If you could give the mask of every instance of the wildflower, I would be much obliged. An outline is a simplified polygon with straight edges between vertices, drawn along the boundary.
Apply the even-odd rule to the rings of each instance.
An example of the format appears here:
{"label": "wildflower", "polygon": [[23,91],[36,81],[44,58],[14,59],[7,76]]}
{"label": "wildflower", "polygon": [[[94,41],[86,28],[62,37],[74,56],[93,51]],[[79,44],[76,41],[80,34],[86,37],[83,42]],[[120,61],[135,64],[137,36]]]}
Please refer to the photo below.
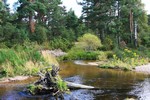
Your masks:
{"label": "wildflower", "polygon": [[136,57],[138,55],[135,53],[133,53],[134,57]]}

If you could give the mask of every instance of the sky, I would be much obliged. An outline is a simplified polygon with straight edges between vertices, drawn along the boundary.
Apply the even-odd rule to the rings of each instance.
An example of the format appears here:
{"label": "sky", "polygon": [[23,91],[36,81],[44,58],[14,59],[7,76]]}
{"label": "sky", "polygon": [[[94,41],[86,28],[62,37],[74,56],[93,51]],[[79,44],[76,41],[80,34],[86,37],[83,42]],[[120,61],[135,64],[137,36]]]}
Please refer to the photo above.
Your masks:
{"label": "sky", "polygon": [[[75,14],[79,17],[80,16],[82,11],[82,7],[79,5],[78,5],[76,1],[80,2],[83,0],[61,0],[63,1],[63,5],[66,6],[67,11],[68,11],[72,8],[75,12]],[[142,2],[143,4],[144,2],[145,8],[145,9],[147,12],[147,14],[150,14],[150,0],[141,0]],[[8,2],[10,5],[10,6],[14,5],[12,4],[18,0],[8,0]]]}

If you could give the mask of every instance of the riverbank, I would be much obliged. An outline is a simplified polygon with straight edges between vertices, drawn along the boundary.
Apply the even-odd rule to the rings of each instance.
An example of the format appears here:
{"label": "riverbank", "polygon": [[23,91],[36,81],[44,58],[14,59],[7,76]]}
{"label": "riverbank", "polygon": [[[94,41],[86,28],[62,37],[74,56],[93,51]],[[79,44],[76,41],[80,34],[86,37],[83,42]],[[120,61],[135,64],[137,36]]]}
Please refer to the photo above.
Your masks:
{"label": "riverbank", "polygon": [[[7,83],[11,82],[20,81],[29,80],[27,79],[34,77],[32,76],[16,76],[14,77],[4,78],[0,79],[0,83]],[[131,70],[131,71],[139,73],[148,74],[150,74],[150,63],[148,64],[135,67],[135,69]],[[73,62],[78,65],[82,65],[85,66],[83,65],[88,66],[94,66],[92,67],[100,66],[98,65],[102,62],[90,62],[92,61],[88,62],[80,61],[81,60],[77,61],[79,60]],[[116,69],[115,67],[114,70]]]}
{"label": "riverbank", "polygon": [[[147,64],[139,66],[136,66],[133,70],[129,70],[132,71],[138,72],[146,74],[150,74],[150,63]],[[82,61],[78,60],[73,62],[78,65],[83,65],[96,66],[100,66],[100,64],[104,63],[102,62],[90,62],[92,61],[88,62],[85,62],[81,60]],[[110,67],[110,68],[107,69],[122,69],[124,68],[117,67],[113,67],[115,68]],[[102,68],[104,67],[99,67]]]}
{"label": "riverbank", "polygon": [[[40,68],[42,68],[47,67],[43,65],[45,64],[42,65],[42,67],[39,67],[42,63],[41,61],[33,63],[31,60],[29,64],[26,64],[25,68],[23,70],[26,68],[27,70],[27,68],[31,70],[34,69],[32,70],[36,69],[33,75],[33,72],[30,72],[30,74],[25,74],[30,71],[25,72],[27,71],[21,72],[24,73],[25,76],[15,73],[15,70],[14,73],[11,77],[11,75],[9,76],[4,77],[4,75],[1,79],[0,77],[0,83],[6,83],[20,81],[27,80],[37,73]],[[56,59],[56,57],[63,55],[67,54],[66,53],[61,51],[62,50],[43,50],[39,53],[41,56],[41,58],[42,56],[45,62],[49,62],[48,63],[53,65],[53,64],[58,66],[59,65]],[[6,67],[4,64],[2,68],[5,68]],[[40,63],[40,65],[38,64],[35,63]],[[6,69],[7,73],[10,73],[7,71]],[[16,52],[15,49],[14,52]],[[16,54],[18,57],[17,53]],[[21,57],[20,59],[22,60]],[[9,66],[12,67],[14,66]],[[16,67],[15,65],[14,67]]]}
{"label": "riverbank", "polygon": [[135,67],[134,71],[137,72],[143,73],[146,74],[150,74],[150,63],[145,65]]}
{"label": "riverbank", "polygon": [[14,76],[16,77],[12,77],[4,78],[0,79],[0,83],[4,83],[13,82],[26,80],[32,77],[33,76]]}
{"label": "riverbank", "polygon": [[[61,76],[66,80],[64,81],[68,81],[76,83],[88,85],[101,88],[100,90],[93,90],[81,89],[73,91],[71,91],[71,93],[66,96],[66,94],[63,96],[65,96],[65,100],[71,100],[75,98],[79,99],[80,100],[84,100],[86,96],[87,100],[91,99],[93,99],[89,97],[90,95],[96,100],[104,99],[108,97],[110,97],[108,99],[115,97],[117,93],[118,94],[117,97],[121,100],[122,100],[128,97],[129,98],[134,97],[134,95],[132,96],[129,94],[127,93],[133,90],[133,87],[131,86],[137,86],[138,83],[145,80],[144,79],[148,76],[142,74],[131,72],[133,71],[129,71],[125,72],[120,70],[104,69],[101,69],[95,66],[84,66],[73,64],[75,63],[70,61],[68,62],[63,62],[59,63],[62,70],[60,70],[60,76]],[[14,100],[18,99],[16,100],[26,99],[31,100],[34,98],[26,97],[28,95],[20,95],[20,94],[16,96],[15,94],[21,93],[19,92],[23,90],[28,84],[33,83],[37,80],[33,81],[29,80],[21,81],[17,82],[13,82],[0,84],[0,93],[1,91],[0,97],[6,99],[13,98]],[[37,98],[36,99],[43,98],[41,97]]]}

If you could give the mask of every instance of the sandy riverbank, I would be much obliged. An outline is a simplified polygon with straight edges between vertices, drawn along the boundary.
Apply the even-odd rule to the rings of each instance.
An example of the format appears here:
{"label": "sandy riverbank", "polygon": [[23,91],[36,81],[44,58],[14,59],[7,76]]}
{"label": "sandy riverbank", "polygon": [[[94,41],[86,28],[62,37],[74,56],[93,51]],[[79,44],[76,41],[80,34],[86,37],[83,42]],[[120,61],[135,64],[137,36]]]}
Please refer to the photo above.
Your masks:
{"label": "sandy riverbank", "polygon": [[135,67],[134,71],[146,74],[150,74],[150,63],[145,65]]}
{"label": "sandy riverbank", "polygon": [[4,78],[0,79],[0,83],[6,83],[10,82],[19,81],[28,80],[26,79],[33,77],[31,76],[14,76],[16,77],[12,77]]}

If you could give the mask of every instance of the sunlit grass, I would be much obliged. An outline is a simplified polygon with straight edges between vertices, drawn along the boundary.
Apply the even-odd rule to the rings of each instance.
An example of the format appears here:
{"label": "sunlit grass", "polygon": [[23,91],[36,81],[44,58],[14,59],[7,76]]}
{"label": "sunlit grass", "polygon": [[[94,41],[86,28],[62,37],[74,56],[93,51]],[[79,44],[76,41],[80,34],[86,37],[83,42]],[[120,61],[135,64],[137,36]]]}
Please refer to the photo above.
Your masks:
{"label": "sunlit grass", "polygon": [[114,54],[112,59],[105,63],[101,65],[100,66],[100,67],[105,68],[117,68],[127,70],[131,70],[135,68],[136,66],[145,65],[143,64],[148,64],[149,62],[149,58],[143,57],[139,55],[135,52],[132,51],[128,49],[124,49],[123,51],[119,51],[115,54]]}
{"label": "sunlit grass", "polygon": [[7,77],[11,77],[17,75],[36,75],[38,71],[42,68],[52,64],[54,65],[58,65],[58,63],[54,56],[48,53],[48,51],[41,51],[41,52],[37,50],[29,48],[24,48],[26,49],[16,49],[18,50],[12,49],[0,49],[0,73],[2,73],[2,75],[0,76]]}

